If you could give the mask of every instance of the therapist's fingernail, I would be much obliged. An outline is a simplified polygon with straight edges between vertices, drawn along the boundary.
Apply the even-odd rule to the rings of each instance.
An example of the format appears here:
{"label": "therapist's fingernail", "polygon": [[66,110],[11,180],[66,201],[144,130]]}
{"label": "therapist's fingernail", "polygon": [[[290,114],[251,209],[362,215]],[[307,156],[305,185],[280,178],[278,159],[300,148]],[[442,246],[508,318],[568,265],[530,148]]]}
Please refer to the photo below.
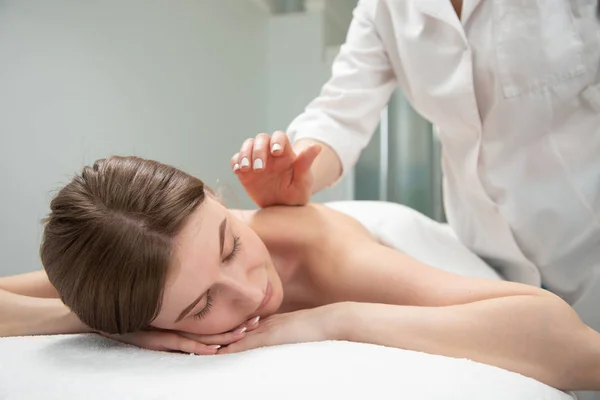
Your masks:
{"label": "therapist's fingernail", "polygon": [[246,333],[247,327],[243,327],[238,329],[233,332],[234,335],[239,335],[244,333],[245,331]]}
{"label": "therapist's fingernail", "polygon": [[251,166],[250,165],[250,163],[248,159],[249,158],[244,157],[241,161],[240,165],[242,168],[247,167]]}
{"label": "therapist's fingernail", "polygon": [[254,318],[249,321],[249,325],[255,325],[259,322],[260,318],[260,316],[258,316]]}
{"label": "therapist's fingernail", "polygon": [[214,350],[221,348],[221,345],[209,345],[211,346],[206,346],[211,349],[216,349]]}
{"label": "therapist's fingernail", "polygon": [[262,159],[258,158],[254,160],[253,169],[255,170],[259,170],[263,168],[263,163]]}
{"label": "therapist's fingernail", "polygon": [[240,169],[240,166],[237,162],[233,167],[233,171],[236,171]]}
{"label": "therapist's fingernail", "polygon": [[280,151],[281,151],[282,147],[281,146],[279,143],[274,143],[271,148],[271,152],[274,153]]}

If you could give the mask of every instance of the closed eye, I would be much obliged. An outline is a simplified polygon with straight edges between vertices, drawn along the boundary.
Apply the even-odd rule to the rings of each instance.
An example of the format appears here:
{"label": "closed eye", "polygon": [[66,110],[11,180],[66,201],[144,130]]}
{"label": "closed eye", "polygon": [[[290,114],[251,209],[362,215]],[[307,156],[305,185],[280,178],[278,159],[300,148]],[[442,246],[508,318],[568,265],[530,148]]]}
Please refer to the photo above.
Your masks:
{"label": "closed eye", "polygon": [[241,245],[240,239],[239,237],[234,235],[233,242],[233,246],[231,252],[224,258],[224,262],[228,263],[234,260],[236,256],[239,252]]}
{"label": "closed eye", "polygon": [[213,300],[209,289],[206,296],[207,298],[205,307],[200,311],[194,315],[194,318],[201,319],[205,317],[208,313],[212,307],[212,302]]}
{"label": "closed eye", "polygon": [[[225,257],[224,262],[228,263],[234,260],[240,249],[241,245],[240,239],[238,236],[234,236],[233,242],[233,246],[231,252]],[[209,312],[212,307],[213,303],[213,299],[209,290],[206,295],[207,299],[206,304],[204,308],[194,315],[194,318],[201,319],[205,317]]]}

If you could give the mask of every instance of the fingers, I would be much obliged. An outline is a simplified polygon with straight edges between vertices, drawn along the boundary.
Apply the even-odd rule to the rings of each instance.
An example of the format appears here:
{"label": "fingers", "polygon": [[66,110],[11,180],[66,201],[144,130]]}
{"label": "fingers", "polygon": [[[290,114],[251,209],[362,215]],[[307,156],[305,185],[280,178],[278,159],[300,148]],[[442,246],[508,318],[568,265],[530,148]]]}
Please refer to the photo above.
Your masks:
{"label": "fingers", "polygon": [[176,333],[172,333],[169,340],[165,340],[164,345],[166,350],[183,352],[183,353],[203,355],[212,355],[217,354],[218,349],[220,349],[221,345],[204,344]]}
{"label": "fingers", "polygon": [[238,160],[240,170],[245,171],[250,169],[253,148],[254,146],[254,138],[250,138],[245,140],[239,153]]}
{"label": "fingers", "polygon": [[221,348],[217,350],[217,354],[229,354],[236,353],[251,349],[257,347],[253,340],[241,340],[231,344],[227,346]]}
{"label": "fingers", "polygon": [[217,354],[229,354],[236,353],[242,351],[244,347],[234,343],[226,347],[221,348],[217,350]]}
{"label": "fingers", "polygon": [[245,337],[246,333],[258,328],[260,317],[256,317],[247,321],[235,329],[225,333],[210,335],[200,335],[183,332],[179,332],[180,335],[207,345],[219,345],[224,346],[238,341]]}
{"label": "fingers", "polygon": [[281,131],[277,131],[271,136],[265,133],[260,133],[254,138],[245,139],[239,152],[233,155],[230,161],[230,167],[236,173],[250,171],[260,171],[266,168],[270,156],[277,157],[293,155],[293,149],[286,134]]}
{"label": "fingers", "polygon": [[217,350],[217,354],[229,354],[241,352],[269,345],[264,341],[265,339],[264,335],[261,335],[259,330],[251,335],[246,336],[245,338],[229,345],[221,348]]}
{"label": "fingers", "polygon": [[280,131],[275,131],[272,136],[270,143],[270,148],[269,148],[271,155],[277,157],[286,154],[290,151],[292,151],[288,136],[284,132]]}
{"label": "fingers", "polygon": [[294,170],[297,174],[301,174],[309,170],[317,156],[318,156],[323,148],[319,145],[312,145],[303,150],[297,157],[294,163]]}
{"label": "fingers", "polygon": [[249,328],[243,326],[236,329],[236,330],[224,333],[212,335],[198,335],[182,332],[178,333],[181,335],[189,339],[197,341],[207,345],[228,345],[232,343],[242,339]]}
{"label": "fingers", "polygon": [[254,145],[252,153],[252,170],[258,171],[266,168],[267,157],[269,149],[270,140],[270,136],[265,133],[261,133],[256,137],[254,141]]}
{"label": "fingers", "polygon": [[260,315],[249,320],[244,326],[248,327],[247,328],[247,332],[250,332],[258,328],[259,327]]}
{"label": "fingers", "polygon": [[234,155],[230,161],[230,166],[234,172],[236,172],[240,169],[239,162],[239,157],[240,153],[239,152],[235,154]]}
{"label": "fingers", "polygon": [[159,351],[172,351],[197,354],[200,355],[214,355],[221,346],[217,345],[205,344],[173,332],[157,331],[141,331],[138,332],[120,335],[106,335],[109,337],[120,342],[130,344],[142,348]]}

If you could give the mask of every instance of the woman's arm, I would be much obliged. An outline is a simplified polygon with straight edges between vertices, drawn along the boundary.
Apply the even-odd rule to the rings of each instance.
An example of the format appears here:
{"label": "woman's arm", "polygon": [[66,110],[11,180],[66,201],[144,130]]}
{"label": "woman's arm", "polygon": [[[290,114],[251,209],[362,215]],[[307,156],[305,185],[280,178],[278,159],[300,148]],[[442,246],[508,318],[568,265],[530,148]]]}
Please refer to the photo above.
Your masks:
{"label": "woman's arm", "polygon": [[93,332],[90,328],[81,323],[77,317],[57,298],[41,298],[31,297],[0,290],[0,337],[15,336],[59,334],[78,333]]}
{"label": "woman's arm", "polygon": [[339,303],[335,305],[337,317],[332,338],[375,344],[459,358],[466,358],[522,374],[554,387],[564,390],[600,390],[600,335],[582,323],[572,309],[561,300],[549,295],[531,296],[527,295],[491,299],[461,305],[440,307],[421,307],[366,303]]}
{"label": "woman's arm", "polygon": [[9,292],[26,296],[44,298],[58,298],[59,296],[56,290],[49,281],[44,270],[5,277],[0,277],[0,289]]}
{"label": "woman's arm", "polygon": [[383,6],[378,1],[360,0],[356,6],[345,42],[333,63],[331,77],[323,87],[319,96],[310,103],[302,114],[295,118],[287,130],[297,153],[311,144],[318,143],[325,145],[313,164],[311,170],[314,180],[312,192],[315,193],[326,187],[331,186],[344,172],[349,170],[356,161],[360,153],[370,140],[380,119],[380,114],[397,85],[396,77],[384,45],[377,30],[375,16]]}
{"label": "woman's arm", "polygon": [[92,332],[90,328],[84,325],[61,301],[56,290],[49,281],[44,270],[0,278],[0,337],[13,336],[57,334]]}
{"label": "woman's arm", "polygon": [[340,339],[373,343],[455,357],[463,357],[503,368],[529,376],[555,387],[567,390],[600,389],[600,335],[582,323],[573,309],[557,296],[535,287],[520,284],[459,276],[427,266],[397,251],[375,243],[365,243],[347,250],[339,268],[331,269],[327,281],[336,283],[330,289],[337,301],[349,300],[364,302],[343,304],[337,335]]}

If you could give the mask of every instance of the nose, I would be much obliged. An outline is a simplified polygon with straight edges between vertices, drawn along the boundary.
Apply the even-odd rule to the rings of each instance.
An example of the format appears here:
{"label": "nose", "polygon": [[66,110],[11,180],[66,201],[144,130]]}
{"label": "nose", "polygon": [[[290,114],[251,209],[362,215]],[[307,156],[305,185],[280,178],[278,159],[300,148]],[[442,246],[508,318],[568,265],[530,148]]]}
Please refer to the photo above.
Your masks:
{"label": "nose", "polygon": [[262,282],[251,281],[248,276],[242,276],[239,274],[229,274],[224,276],[221,283],[223,292],[227,292],[232,302],[238,309],[252,311],[259,306],[265,296],[263,284]]}

